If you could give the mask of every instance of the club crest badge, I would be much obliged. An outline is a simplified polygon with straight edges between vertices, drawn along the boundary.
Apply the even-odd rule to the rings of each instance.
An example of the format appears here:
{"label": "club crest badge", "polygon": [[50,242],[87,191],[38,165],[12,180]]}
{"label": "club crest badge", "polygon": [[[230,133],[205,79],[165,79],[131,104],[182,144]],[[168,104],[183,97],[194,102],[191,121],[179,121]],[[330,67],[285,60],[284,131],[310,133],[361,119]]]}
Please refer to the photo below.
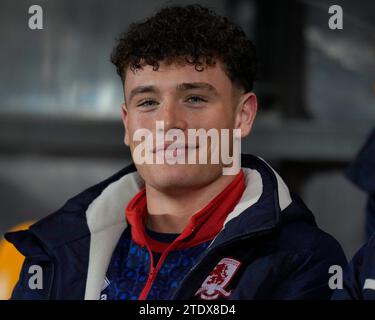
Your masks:
{"label": "club crest badge", "polygon": [[241,264],[241,262],[232,258],[223,258],[214,268],[198,290],[195,294],[195,296],[199,296],[201,299],[208,300],[215,300],[220,296],[229,297],[232,291],[232,290],[227,291],[226,288]]}

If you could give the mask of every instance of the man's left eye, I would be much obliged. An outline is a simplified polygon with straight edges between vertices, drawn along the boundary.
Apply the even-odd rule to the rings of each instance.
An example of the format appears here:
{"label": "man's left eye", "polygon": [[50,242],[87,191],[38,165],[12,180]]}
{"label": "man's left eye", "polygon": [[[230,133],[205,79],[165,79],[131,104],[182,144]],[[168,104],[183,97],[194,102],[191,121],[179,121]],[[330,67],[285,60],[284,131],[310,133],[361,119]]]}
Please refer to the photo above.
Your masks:
{"label": "man's left eye", "polygon": [[196,103],[207,102],[207,100],[201,97],[197,96],[191,96],[187,98],[187,102]]}

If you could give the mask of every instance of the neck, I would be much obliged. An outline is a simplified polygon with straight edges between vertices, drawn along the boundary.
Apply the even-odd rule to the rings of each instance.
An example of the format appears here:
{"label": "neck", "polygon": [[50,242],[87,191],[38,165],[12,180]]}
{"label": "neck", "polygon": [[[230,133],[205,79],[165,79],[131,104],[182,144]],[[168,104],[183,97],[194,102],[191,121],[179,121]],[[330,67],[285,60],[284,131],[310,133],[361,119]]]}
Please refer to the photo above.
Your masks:
{"label": "neck", "polygon": [[146,184],[146,191],[148,214],[148,218],[146,224],[148,228],[156,232],[169,233],[180,233],[182,232],[192,216],[197,212],[202,209],[232,182],[236,176],[223,175],[207,185],[197,189],[196,188],[179,193],[174,192],[173,194],[155,189],[151,186]]}

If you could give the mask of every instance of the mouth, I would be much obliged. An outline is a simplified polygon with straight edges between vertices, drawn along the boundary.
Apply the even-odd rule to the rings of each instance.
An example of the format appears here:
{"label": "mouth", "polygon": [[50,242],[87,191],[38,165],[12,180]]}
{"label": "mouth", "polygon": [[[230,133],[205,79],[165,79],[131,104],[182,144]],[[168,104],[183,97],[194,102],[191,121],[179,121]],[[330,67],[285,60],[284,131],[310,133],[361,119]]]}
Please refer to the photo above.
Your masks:
{"label": "mouth", "polygon": [[152,152],[154,153],[158,153],[162,151],[172,151],[176,152],[181,151],[186,151],[194,149],[198,149],[199,147],[200,146],[196,145],[181,143],[165,143],[164,145],[160,145],[155,147]]}

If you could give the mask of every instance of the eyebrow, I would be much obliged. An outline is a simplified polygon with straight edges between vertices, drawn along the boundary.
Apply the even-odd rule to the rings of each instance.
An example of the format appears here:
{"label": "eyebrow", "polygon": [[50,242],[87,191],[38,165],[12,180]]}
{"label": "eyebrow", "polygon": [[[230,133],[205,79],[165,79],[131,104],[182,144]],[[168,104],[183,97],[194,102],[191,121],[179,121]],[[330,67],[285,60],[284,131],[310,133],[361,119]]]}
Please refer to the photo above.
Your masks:
{"label": "eyebrow", "polygon": [[202,89],[210,91],[214,94],[217,95],[219,95],[217,91],[213,86],[208,83],[204,82],[193,82],[191,83],[182,83],[178,85],[177,86],[177,90],[180,91],[184,91],[196,89]]}
{"label": "eyebrow", "polygon": [[[201,82],[191,82],[187,83],[182,83],[177,85],[176,87],[177,91],[185,91],[197,89],[202,89],[207,90],[211,92],[215,95],[219,95],[217,90],[211,85],[209,83]],[[155,86],[151,85],[147,85],[145,86],[138,86],[131,91],[129,97],[129,102],[131,101],[133,97],[139,94],[148,93],[158,93],[159,91]]]}
{"label": "eyebrow", "polygon": [[139,94],[146,93],[156,93],[159,91],[155,86],[151,85],[147,85],[145,86],[138,86],[131,91],[129,97],[129,102],[131,101],[134,96]]}

